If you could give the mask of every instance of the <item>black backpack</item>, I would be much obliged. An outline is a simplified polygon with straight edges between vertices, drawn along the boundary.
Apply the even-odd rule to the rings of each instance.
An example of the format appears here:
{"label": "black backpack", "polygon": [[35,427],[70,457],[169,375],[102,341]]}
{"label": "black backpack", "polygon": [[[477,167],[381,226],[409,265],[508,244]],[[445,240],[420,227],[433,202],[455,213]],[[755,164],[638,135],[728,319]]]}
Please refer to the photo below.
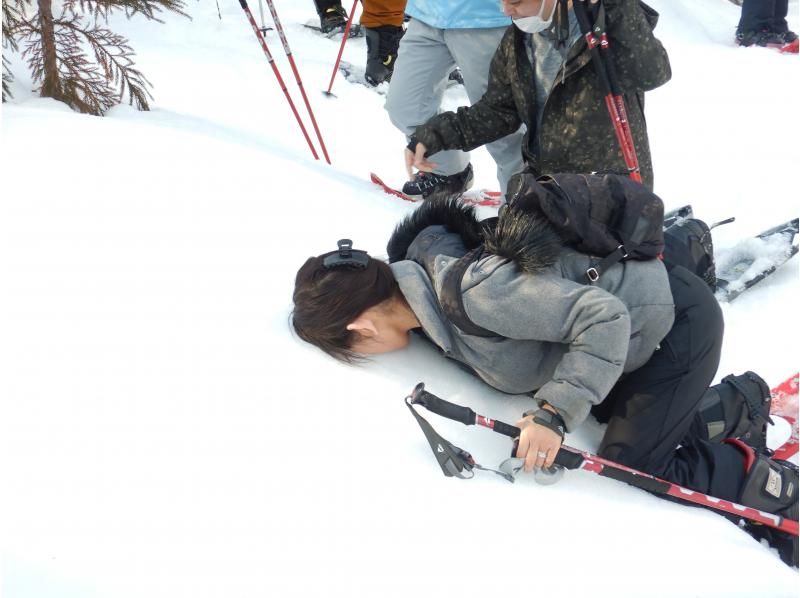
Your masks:
{"label": "black backpack", "polygon": [[663,233],[664,209],[662,200],[642,185],[625,176],[610,174],[556,174],[536,178],[530,173],[522,173],[512,178],[508,187],[508,201],[498,217],[503,219],[503,211],[516,209],[525,212],[540,211],[554,227],[566,244],[584,253],[603,258],[586,271],[588,282],[594,282],[610,267],[617,262],[626,259],[648,260],[660,256],[664,249],[664,237]]}
{"label": "black backpack", "polygon": [[[663,202],[659,197],[640,184],[625,176],[610,174],[601,175],[557,174],[536,178],[527,172],[514,176],[508,185],[508,202],[488,226],[497,227],[512,210],[537,211],[544,215],[567,245],[577,250],[601,258],[586,271],[587,283],[595,282],[612,265],[622,260],[663,258],[667,266],[681,265],[700,276],[714,289],[716,284],[712,242],[709,227],[702,221],[692,218],[677,218],[665,232]],[[450,270],[444,280],[440,300],[444,313],[450,321],[467,334],[489,337],[497,334],[473,323],[466,314],[461,293],[461,281],[469,265],[481,258],[485,250],[482,244],[461,257]]]}
{"label": "black backpack", "polygon": [[[669,266],[682,266],[694,273],[705,281],[714,292],[717,288],[717,282],[711,228],[703,221],[696,218],[689,217],[678,219],[664,230],[665,244],[663,255],[664,262]],[[723,224],[733,219],[730,219],[716,224]]]}
{"label": "black backpack", "polygon": [[[515,211],[540,213],[550,222],[566,245],[599,258],[586,272],[587,283],[597,281],[606,270],[619,261],[630,259],[644,260],[659,257],[664,249],[664,210],[662,200],[642,185],[625,176],[610,174],[555,174],[537,178],[529,173],[521,173],[512,178],[508,185],[507,204],[501,208],[498,218],[488,226],[503,226],[503,218],[512,218]],[[460,258],[445,277],[440,299],[443,310],[448,319],[464,332],[476,336],[497,336],[492,332],[476,325],[465,314],[461,292],[461,282],[468,267],[483,255],[485,248],[481,245]]]}

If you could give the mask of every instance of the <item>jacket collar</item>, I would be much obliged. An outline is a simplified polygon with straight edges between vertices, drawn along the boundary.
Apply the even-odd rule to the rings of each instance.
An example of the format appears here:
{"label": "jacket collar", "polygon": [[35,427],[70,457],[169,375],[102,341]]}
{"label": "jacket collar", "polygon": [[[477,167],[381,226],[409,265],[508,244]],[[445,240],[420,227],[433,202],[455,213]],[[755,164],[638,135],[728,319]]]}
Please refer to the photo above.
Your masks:
{"label": "jacket collar", "polygon": [[449,325],[445,324],[446,319],[443,314],[430,279],[422,266],[410,260],[402,260],[389,265],[406,300],[420,323],[425,334],[448,355],[452,354],[453,340]]}

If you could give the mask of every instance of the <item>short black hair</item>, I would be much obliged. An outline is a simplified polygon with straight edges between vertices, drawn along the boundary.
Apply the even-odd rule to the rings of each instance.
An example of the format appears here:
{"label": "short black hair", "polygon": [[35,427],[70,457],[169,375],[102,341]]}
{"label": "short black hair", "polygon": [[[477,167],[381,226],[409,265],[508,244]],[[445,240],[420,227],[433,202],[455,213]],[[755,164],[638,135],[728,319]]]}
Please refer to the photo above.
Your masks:
{"label": "short black hair", "polygon": [[361,337],[358,333],[347,329],[347,325],[368,309],[400,295],[399,287],[389,266],[382,261],[371,258],[366,268],[340,267],[328,269],[323,268],[324,255],[309,258],[298,271],[293,295],[294,309],[292,313],[292,325],[300,338],[318,347],[331,356],[341,361],[352,363],[359,360],[360,356],[352,350],[352,346]]}

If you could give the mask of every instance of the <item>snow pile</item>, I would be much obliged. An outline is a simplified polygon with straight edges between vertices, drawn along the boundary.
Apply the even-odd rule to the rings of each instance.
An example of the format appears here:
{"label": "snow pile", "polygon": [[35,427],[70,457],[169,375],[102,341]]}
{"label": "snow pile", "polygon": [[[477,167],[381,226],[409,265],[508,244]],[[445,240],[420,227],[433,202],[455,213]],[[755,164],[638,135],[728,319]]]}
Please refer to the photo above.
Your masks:
{"label": "snow pile", "polygon": [[[332,99],[324,97],[339,44],[301,26],[313,15],[312,2],[275,1],[334,166],[314,161],[238,3],[192,3],[192,21],[168,15],[165,26],[118,18],[110,26],[131,38],[141,70],[155,86],[153,111],[142,114],[122,105],[103,118],[83,116],[33,94],[19,56],[11,56],[15,99],[2,107],[2,202],[0,208],[0,451],[2,462],[3,597],[459,596],[525,594],[605,597],[674,596],[796,596],[797,573],[782,564],[775,554],[714,513],[673,504],[610,480],[575,471],[550,488],[524,478],[512,485],[489,473],[466,482],[443,478],[402,399],[422,379],[432,393],[512,424],[532,401],[488,389],[421,342],[357,368],[340,365],[292,337],[288,324],[295,271],[309,255],[331,250],[342,236],[379,256],[395,223],[415,207],[382,193],[366,179],[372,170],[391,183],[402,181],[404,138],[388,121],[380,94],[337,78]],[[691,202],[698,217],[713,222],[735,214],[738,223],[713,231],[719,251],[797,214],[794,168],[798,58],[767,50],[735,48],[732,41],[739,10],[727,0],[650,0],[662,16],[657,32],[670,52],[675,79],[646,98],[658,193],[670,208]],[[796,257],[756,288],[725,307],[726,341],[719,377],[751,368],[776,385],[798,369],[793,323],[799,287]],[[509,455],[507,438],[431,417],[439,433],[492,466]],[[483,149],[473,152],[476,188],[496,188],[494,164]],[[594,450],[603,428],[590,421],[568,439],[572,446]],[[276,35],[267,38],[300,112],[304,109]],[[362,65],[366,42],[349,39],[343,59]],[[448,108],[467,102],[462,88],[447,90]],[[792,0],[790,25],[798,30],[797,0]]]}

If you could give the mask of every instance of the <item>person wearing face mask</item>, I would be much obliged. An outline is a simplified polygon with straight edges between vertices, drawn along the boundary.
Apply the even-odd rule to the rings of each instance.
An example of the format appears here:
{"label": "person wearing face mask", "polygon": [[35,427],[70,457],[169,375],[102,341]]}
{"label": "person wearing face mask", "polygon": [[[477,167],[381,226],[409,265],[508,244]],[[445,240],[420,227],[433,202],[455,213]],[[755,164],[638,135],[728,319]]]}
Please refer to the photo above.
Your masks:
{"label": "person wearing face mask", "polygon": [[667,52],[653,33],[659,14],[639,0],[500,0],[502,11],[512,18],[513,25],[508,28],[492,60],[487,90],[479,101],[470,106],[439,114],[416,128],[406,149],[406,166],[410,176],[415,168],[421,172],[432,172],[436,165],[436,154],[445,150],[470,150],[516,131],[523,123],[527,129],[522,145],[522,152],[528,171],[538,175],[562,172],[598,172],[627,174],[628,170],[606,106],[603,88],[591,61],[590,51],[578,25],[572,3],[582,2],[594,26],[606,31],[609,39],[609,48],[603,56],[614,61],[626,105],[628,118],[643,184],[653,189],[653,171],[644,113],[644,93],[663,85],[672,77]]}

